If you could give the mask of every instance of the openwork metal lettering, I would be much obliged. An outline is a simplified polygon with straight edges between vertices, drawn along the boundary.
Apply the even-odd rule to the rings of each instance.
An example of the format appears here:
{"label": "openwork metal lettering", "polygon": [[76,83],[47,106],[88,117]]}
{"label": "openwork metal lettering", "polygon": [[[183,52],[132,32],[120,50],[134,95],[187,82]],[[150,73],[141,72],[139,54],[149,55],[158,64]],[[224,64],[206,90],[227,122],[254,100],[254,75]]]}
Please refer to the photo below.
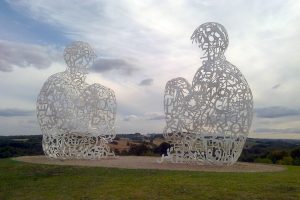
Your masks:
{"label": "openwork metal lettering", "polygon": [[96,56],[94,50],[86,42],[77,41],[66,47],[64,53],[64,58],[68,68],[63,72],[57,73],[49,77],[42,87],[37,99],[37,116],[43,135],[43,139],[42,144],[44,152],[47,157],[63,159],[98,159],[109,156],[114,156],[114,152],[111,151],[108,144],[115,136],[115,131],[114,126],[116,114],[116,99],[113,90],[98,84],[88,85],[85,81],[88,71],[88,67],[92,65]]}
{"label": "openwork metal lettering", "polygon": [[166,126],[164,130],[164,137],[170,142],[172,146],[168,151],[168,156],[162,156],[161,162],[165,160],[177,163],[186,162],[201,164],[228,165],[234,164],[240,156],[242,150],[251,126],[253,114],[253,99],[251,91],[246,80],[237,67],[228,62],[225,57],[224,53],[228,45],[228,36],[226,30],[221,24],[210,22],[201,25],[195,30],[191,37],[192,42],[198,45],[204,52],[203,61],[202,65],[195,74],[193,81],[191,85],[183,78],[176,78],[168,81],[165,88],[164,103],[164,107],[166,118]]}

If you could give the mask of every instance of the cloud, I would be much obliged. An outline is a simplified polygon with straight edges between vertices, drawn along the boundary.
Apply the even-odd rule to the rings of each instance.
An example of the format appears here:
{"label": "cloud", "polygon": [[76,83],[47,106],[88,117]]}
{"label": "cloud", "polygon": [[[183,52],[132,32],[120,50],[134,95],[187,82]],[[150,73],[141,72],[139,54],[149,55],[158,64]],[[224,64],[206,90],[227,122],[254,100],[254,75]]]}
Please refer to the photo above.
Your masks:
{"label": "cloud", "polygon": [[30,124],[38,124],[38,122],[36,118],[34,119],[27,120],[27,123]]}
{"label": "cloud", "polygon": [[30,110],[25,110],[13,108],[9,108],[5,109],[0,109],[0,116],[3,117],[9,117],[24,116],[30,116],[34,115],[35,112]]}
{"label": "cloud", "polygon": [[163,113],[157,112],[146,112],[145,114],[139,115],[126,115],[123,119],[123,121],[128,121],[141,120],[145,121],[152,120],[161,120],[165,119],[165,115]]}
{"label": "cloud", "polygon": [[138,118],[138,116],[134,115],[128,115],[124,117],[123,120],[124,121],[131,121],[139,119]]}
{"label": "cloud", "polygon": [[122,59],[114,58],[98,58],[93,65],[90,70],[96,72],[102,73],[114,71],[121,73],[121,74],[130,75],[134,72],[138,70],[138,69],[127,61]]}
{"label": "cloud", "polygon": [[0,71],[5,72],[9,72],[13,71],[13,67],[19,67],[23,68],[28,67],[34,67],[38,69],[43,69],[47,68],[51,65],[53,58],[57,54],[53,48],[31,44],[20,43],[0,40]]}
{"label": "cloud", "polygon": [[272,89],[278,89],[281,85],[282,84],[277,84],[273,86]]}
{"label": "cloud", "polygon": [[289,128],[283,129],[275,129],[263,128],[259,128],[254,131],[257,133],[284,133],[282,134],[287,133],[300,133],[300,129]]}
{"label": "cloud", "polygon": [[150,78],[142,80],[139,84],[141,86],[149,86],[153,84],[154,79]]}
{"label": "cloud", "polygon": [[157,112],[147,112],[149,113],[145,113],[145,119],[148,120],[161,120],[165,119],[165,115],[163,113]]}
{"label": "cloud", "polygon": [[291,116],[295,116],[300,115],[300,109],[296,108],[294,109],[281,106],[275,106],[271,107],[257,108],[255,109],[256,115],[257,117],[264,118],[278,118]]}

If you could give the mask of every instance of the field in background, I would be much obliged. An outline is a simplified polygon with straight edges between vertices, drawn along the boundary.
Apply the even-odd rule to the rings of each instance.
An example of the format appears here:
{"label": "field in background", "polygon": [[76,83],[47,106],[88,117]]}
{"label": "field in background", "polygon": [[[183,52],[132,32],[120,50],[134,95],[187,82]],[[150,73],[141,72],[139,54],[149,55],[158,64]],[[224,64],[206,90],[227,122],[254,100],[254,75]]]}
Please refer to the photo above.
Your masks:
{"label": "field in background", "polygon": [[[278,164],[289,165],[300,165],[300,140],[287,140],[265,139],[256,139],[248,138],[245,145],[242,153],[238,161]],[[137,133],[135,134],[128,134],[118,135],[110,145],[117,155],[126,155],[149,156],[159,156],[166,153],[166,150],[171,146],[165,142],[161,134],[156,134],[144,135]],[[43,155],[42,145],[41,147],[42,135],[34,135],[32,136],[0,136],[0,158],[4,158],[28,155]]]}
{"label": "field in background", "polygon": [[103,200],[148,199],[166,200],[173,199],[192,199],[199,200],[203,199],[224,200],[240,199],[289,200],[296,200],[300,199],[300,166],[287,166],[287,170],[282,172],[262,173],[237,173],[203,172],[169,171],[155,170],[136,170],[107,168],[85,167],[63,166],[31,164],[14,161],[10,159],[0,159],[0,199],[5,200],[16,199],[21,200],[25,199],[44,200],[50,199],[63,200],[91,200],[99,199]]}

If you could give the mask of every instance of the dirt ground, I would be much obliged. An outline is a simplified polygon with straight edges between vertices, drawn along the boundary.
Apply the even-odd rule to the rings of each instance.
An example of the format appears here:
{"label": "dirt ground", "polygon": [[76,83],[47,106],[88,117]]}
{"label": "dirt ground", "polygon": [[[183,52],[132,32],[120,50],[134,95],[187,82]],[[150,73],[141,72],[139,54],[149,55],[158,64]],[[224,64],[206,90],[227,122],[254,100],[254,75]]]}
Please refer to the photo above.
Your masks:
{"label": "dirt ground", "polygon": [[87,166],[100,167],[122,168],[131,169],[148,169],[171,170],[199,171],[227,172],[272,172],[281,171],[285,170],[284,166],[276,165],[265,164],[251,163],[239,162],[231,166],[223,166],[201,165],[192,164],[172,163],[166,162],[160,163],[156,162],[161,158],[157,157],[135,156],[121,156],[114,158],[107,158],[100,160],[66,160],[50,159],[44,156],[25,156],[21,157],[13,158],[14,160],[32,163],[44,164],[59,165]]}

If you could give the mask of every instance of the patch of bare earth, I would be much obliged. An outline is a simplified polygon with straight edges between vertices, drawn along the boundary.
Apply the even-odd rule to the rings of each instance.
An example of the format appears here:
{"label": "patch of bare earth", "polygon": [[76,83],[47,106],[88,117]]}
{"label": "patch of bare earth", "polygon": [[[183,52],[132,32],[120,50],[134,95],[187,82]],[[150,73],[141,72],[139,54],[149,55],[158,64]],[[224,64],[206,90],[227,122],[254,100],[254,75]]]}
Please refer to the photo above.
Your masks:
{"label": "patch of bare earth", "polygon": [[44,156],[25,156],[21,157],[13,158],[14,160],[32,163],[42,164],[61,165],[85,166],[100,167],[122,168],[131,169],[148,169],[171,170],[199,171],[226,172],[272,172],[281,171],[285,170],[284,166],[267,164],[249,163],[243,162],[239,162],[231,166],[222,166],[202,165],[166,162],[160,163],[156,162],[161,158],[157,157],[135,156],[121,156],[114,158],[107,158],[99,160],[68,160],[50,159]]}

